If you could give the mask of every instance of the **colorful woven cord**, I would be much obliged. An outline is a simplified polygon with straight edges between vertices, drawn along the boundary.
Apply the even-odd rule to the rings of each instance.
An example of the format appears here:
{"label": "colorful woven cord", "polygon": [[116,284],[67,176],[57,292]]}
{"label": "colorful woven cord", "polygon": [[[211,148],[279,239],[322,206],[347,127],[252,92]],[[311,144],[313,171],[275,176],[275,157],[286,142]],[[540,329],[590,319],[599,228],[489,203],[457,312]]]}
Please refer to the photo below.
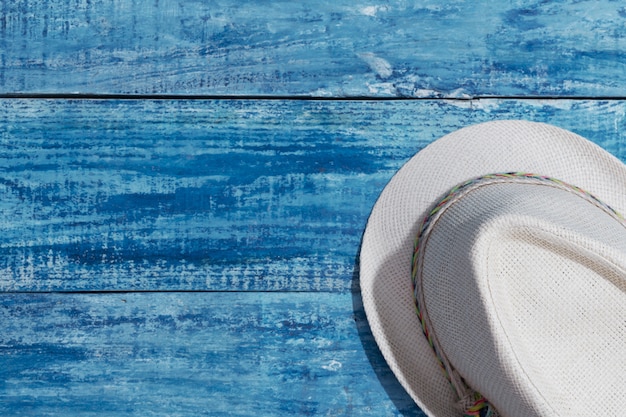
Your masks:
{"label": "colorful woven cord", "polygon": [[[421,247],[429,232],[429,228],[432,221],[440,211],[444,210],[450,201],[472,186],[485,182],[503,182],[519,180],[527,180],[531,182],[541,182],[548,183],[581,195],[614,216],[623,221],[622,215],[589,193],[577,187],[554,178],[523,172],[511,172],[509,173],[498,173],[482,176],[463,183],[455,187],[441,200],[434,206],[424,219],[415,240],[412,262],[412,279],[415,299],[416,313],[420,321],[423,333],[436,356],[440,366],[446,378],[460,397],[465,416],[492,417],[497,417],[498,413],[481,394],[468,388],[452,367],[443,357],[439,347],[428,328],[427,314],[420,308],[419,285],[417,281],[422,257]],[[464,394],[468,389],[470,394]],[[455,373],[455,378],[450,374]]]}
{"label": "colorful woven cord", "polygon": [[469,404],[466,404],[464,412],[464,416],[468,416],[487,417],[493,415],[493,411],[489,407],[487,400],[480,394],[475,391],[472,395],[473,398]]}

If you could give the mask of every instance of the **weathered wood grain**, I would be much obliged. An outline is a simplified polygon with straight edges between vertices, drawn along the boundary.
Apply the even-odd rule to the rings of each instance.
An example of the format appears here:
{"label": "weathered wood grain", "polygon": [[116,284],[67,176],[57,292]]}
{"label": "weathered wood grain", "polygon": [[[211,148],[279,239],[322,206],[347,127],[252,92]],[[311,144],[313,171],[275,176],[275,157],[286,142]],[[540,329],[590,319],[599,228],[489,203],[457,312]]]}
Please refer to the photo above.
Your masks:
{"label": "weathered wood grain", "polygon": [[549,122],[584,135],[626,161],[626,101],[515,100],[351,102],[347,101],[176,101],[129,101],[1,100],[0,107],[0,291],[191,290],[262,291],[350,291],[360,239],[370,211],[379,193],[398,168],[413,154],[434,139],[466,125],[494,119],[519,118]]}
{"label": "weathered wood grain", "polygon": [[[359,301],[356,262],[361,235],[375,199],[396,170],[414,153],[438,137],[469,124],[495,119],[518,118],[547,122],[581,133],[626,162],[626,100],[441,100],[407,101],[197,100],[2,100],[0,107],[0,416],[79,416],[422,415],[395,380],[374,344]],[[461,98],[495,96],[626,97],[626,8],[619,1],[433,1],[363,1],[113,0],[0,0],[0,96],[90,94],[149,97],[159,95],[279,97],[375,97]]]}
{"label": "weathered wood grain", "polygon": [[367,332],[362,309],[350,294],[306,293],[142,293],[115,293],[111,294],[28,294],[0,296],[0,414],[7,416],[50,416],[65,415],[88,416],[244,416],[263,415],[282,416],[305,415],[364,416],[421,415],[417,408],[396,383]]}
{"label": "weathered wood grain", "polygon": [[548,2],[533,0],[511,2],[423,0],[419,2],[393,1],[286,1],[118,0],[1,0],[0,5],[0,93],[75,93],[257,95],[449,97],[491,95],[625,96],[626,75],[626,7],[619,1],[601,0]]}

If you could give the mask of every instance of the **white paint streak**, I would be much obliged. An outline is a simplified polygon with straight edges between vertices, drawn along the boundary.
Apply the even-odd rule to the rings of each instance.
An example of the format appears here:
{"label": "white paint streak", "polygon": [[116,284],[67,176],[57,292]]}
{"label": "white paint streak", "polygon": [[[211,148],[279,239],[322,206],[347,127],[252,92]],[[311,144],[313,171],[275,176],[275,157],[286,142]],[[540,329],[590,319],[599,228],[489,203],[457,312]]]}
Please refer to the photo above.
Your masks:
{"label": "white paint streak", "polygon": [[395,95],[396,89],[393,83],[377,83],[373,84],[367,83],[369,93],[377,95],[390,96]]}
{"label": "white paint streak", "polygon": [[342,363],[338,361],[334,360],[331,360],[327,365],[323,365],[322,368],[326,370],[333,371],[337,371],[342,368]]}
{"label": "white paint streak", "polygon": [[386,11],[388,10],[387,6],[381,5],[376,5],[372,6],[369,6],[363,7],[358,11],[363,15],[364,15],[372,17],[376,17],[377,13],[381,11]]}
{"label": "white paint streak", "polygon": [[383,79],[385,79],[391,76],[393,72],[393,69],[390,63],[386,60],[377,56],[370,52],[362,53],[358,55],[361,59],[365,61],[369,66],[377,75]]}

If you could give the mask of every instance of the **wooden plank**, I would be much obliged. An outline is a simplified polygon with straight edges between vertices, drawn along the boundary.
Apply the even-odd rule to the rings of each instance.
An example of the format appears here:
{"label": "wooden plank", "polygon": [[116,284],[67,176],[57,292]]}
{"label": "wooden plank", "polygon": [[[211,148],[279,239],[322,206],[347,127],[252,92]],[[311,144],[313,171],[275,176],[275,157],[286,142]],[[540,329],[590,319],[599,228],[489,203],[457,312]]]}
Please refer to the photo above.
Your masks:
{"label": "wooden plank", "polygon": [[382,359],[369,332],[360,303],[349,294],[304,293],[114,293],[110,294],[26,294],[0,295],[0,414],[44,416],[63,415],[98,416],[243,416],[344,415],[363,416],[422,415],[399,386]]}
{"label": "wooden plank", "polygon": [[[380,135],[359,132],[370,125],[357,105],[296,102],[212,101],[208,102],[158,101],[5,101],[1,105],[0,125],[3,144],[0,164],[3,219],[0,268],[2,290],[206,289],[245,290],[349,290],[363,222],[380,189],[390,176],[389,160],[375,157],[395,153],[391,141],[383,148],[381,127],[371,129]],[[384,105],[375,112],[387,112]]]}
{"label": "wooden plank", "polygon": [[0,100],[0,291],[187,290],[268,291],[350,291],[361,236],[374,201],[396,170],[413,154],[434,139],[466,125],[494,119],[519,118],[549,122],[584,135],[626,161],[626,101],[520,100],[350,102],[346,101],[201,101],[125,101]]}
{"label": "wooden plank", "polygon": [[626,79],[626,42],[624,20],[626,10],[622,3],[610,0],[545,3],[536,1],[498,2],[483,0],[469,2],[424,0],[417,3],[402,1],[373,2],[360,0],[244,2],[233,0],[206,2],[201,0],[115,1],[89,0],[1,0],[0,5],[0,93],[72,93],[256,95],[451,97],[488,95],[623,96]]}

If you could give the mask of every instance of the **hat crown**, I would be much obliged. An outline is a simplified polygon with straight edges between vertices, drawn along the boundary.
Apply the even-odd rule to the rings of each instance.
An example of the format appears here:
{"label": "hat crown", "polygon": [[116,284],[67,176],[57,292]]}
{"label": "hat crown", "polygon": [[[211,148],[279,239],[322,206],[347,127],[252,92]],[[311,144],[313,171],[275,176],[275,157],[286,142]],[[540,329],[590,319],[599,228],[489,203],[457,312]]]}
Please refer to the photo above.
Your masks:
{"label": "hat crown", "polygon": [[546,178],[506,177],[479,181],[452,195],[430,220],[419,243],[420,258],[416,279],[416,294],[435,346],[454,380],[456,373],[464,379],[458,384],[479,391],[505,416],[588,416],[593,397],[593,412],[605,415],[619,415],[626,407],[623,378],[626,373],[626,358],[623,347],[626,331],[626,228],[617,214],[589,195],[573,187]]}
{"label": "hat crown", "polygon": [[[484,123],[460,129],[434,141],[416,154],[396,173],[379,197],[368,220],[359,255],[359,276],[362,299],[372,333],[392,372],[427,416],[434,417],[460,417],[459,396],[445,376],[431,346],[420,330],[420,318],[416,313],[411,278],[411,259],[414,241],[423,219],[437,202],[455,186],[488,173],[520,171],[532,172],[559,179],[583,188],[626,215],[626,165],[595,144],[574,133],[546,124],[515,120],[503,120]],[[514,382],[528,382],[529,389],[543,393],[552,385],[554,393],[547,393],[552,411],[545,415],[581,416],[593,413],[618,417],[623,416],[626,387],[622,382],[626,376],[626,348],[622,348],[624,321],[622,275],[603,275],[600,262],[591,262],[591,272],[583,268],[585,285],[561,276],[544,276],[552,255],[548,251],[535,255],[529,252],[542,246],[515,246],[516,239],[508,239],[502,247],[509,248],[521,265],[532,265],[536,270],[528,270],[516,280],[511,272],[506,274],[507,279],[488,279],[494,290],[489,310],[503,320],[494,322],[507,329],[505,344],[496,344],[495,358],[484,352],[485,367],[477,366],[478,375],[462,372],[470,387],[480,390],[500,373]],[[613,230],[593,240],[581,232],[582,241],[600,242],[584,252],[591,260],[593,253],[603,259],[613,253],[621,260],[622,249],[610,242],[610,236],[619,243],[621,232]],[[510,363],[523,363],[527,371],[512,377],[501,364],[524,352],[523,360]],[[493,328],[475,328],[466,338],[479,336],[488,340],[501,340]],[[600,355],[617,354],[617,358],[609,355],[606,363],[596,368],[587,365],[586,358],[596,353]],[[555,200],[554,206],[566,208],[557,217],[575,216],[579,202],[573,207]],[[559,305],[532,298],[560,293],[565,301]],[[446,265],[457,265],[461,255],[448,249],[444,254]],[[490,396],[503,415],[518,415],[494,396]],[[449,308],[447,320],[453,322],[464,318],[460,310]],[[510,264],[502,251],[493,253],[503,266]],[[479,304],[484,301],[466,296],[459,303]],[[542,311],[536,304],[548,311],[574,312],[573,317]],[[479,240],[474,239],[472,245],[461,250],[477,252]],[[581,319],[575,314],[581,307],[592,320]],[[559,337],[562,341],[560,351],[551,347]],[[541,410],[542,402],[534,406],[530,397],[529,409]],[[560,255],[566,265],[573,262],[573,258]],[[457,274],[469,274],[465,269],[458,267]],[[459,340],[459,347],[467,346],[467,340]],[[497,384],[492,383],[493,392],[499,393]],[[426,137],[429,131],[427,127],[419,136]],[[594,374],[588,381],[582,374]],[[503,398],[510,398],[511,392],[504,392]],[[505,210],[497,218],[506,219]],[[521,216],[530,216],[530,212],[524,210]],[[532,379],[524,373],[533,371]],[[458,239],[449,235],[448,242]],[[484,222],[484,227],[497,224]]]}

